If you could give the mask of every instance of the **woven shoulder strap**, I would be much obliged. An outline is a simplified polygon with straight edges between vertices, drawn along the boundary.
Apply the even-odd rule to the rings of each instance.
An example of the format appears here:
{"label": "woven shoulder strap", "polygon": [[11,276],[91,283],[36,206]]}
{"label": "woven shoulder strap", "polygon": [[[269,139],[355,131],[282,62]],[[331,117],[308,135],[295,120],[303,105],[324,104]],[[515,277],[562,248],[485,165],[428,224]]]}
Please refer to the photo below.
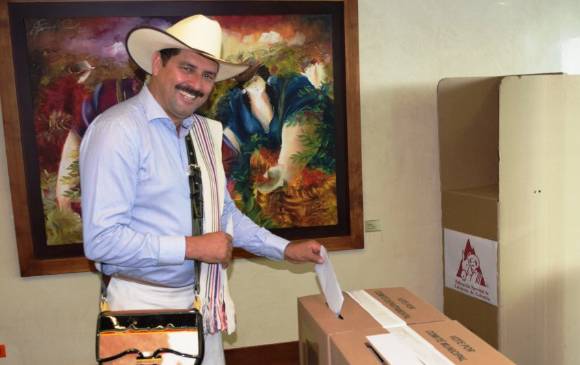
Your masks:
{"label": "woven shoulder strap", "polygon": [[[220,123],[195,115],[190,133],[194,146],[198,164],[201,170],[203,198],[203,234],[220,231],[221,227],[221,217],[223,210],[226,181],[221,159],[221,147],[222,129]],[[200,277],[200,295],[202,302],[202,311],[204,318],[204,329],[209,333],[224,331],[232,332],[235,327],[233,305],[227,289],[227,274],[220,264],[212,264],[202,263]]]}

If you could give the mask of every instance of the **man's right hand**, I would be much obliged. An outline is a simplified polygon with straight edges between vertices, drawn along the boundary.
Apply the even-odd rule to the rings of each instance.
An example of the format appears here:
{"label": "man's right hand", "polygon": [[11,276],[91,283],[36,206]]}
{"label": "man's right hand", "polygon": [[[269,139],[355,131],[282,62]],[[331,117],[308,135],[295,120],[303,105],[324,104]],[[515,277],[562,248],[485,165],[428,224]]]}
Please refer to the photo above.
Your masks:
{"label": "man's right hand", "polygon": [[233,249],[232,242],[232,237],[228,234],[224,232],[215,232],[197,236],[190,236],[186,237],[186,259],[193,259],[208,263],[221,263],[224,267],[228,266],[232,258],[232,253]]}

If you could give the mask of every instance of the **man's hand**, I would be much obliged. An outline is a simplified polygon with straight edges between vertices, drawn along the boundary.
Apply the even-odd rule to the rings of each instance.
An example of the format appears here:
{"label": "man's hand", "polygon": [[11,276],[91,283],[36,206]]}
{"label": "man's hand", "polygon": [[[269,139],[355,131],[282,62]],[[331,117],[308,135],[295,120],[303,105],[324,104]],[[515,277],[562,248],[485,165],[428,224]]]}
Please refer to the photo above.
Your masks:
{"label": "man's hand", "polygon": [[208,263],[220,263],[225,267],[227,267],[231,261],[233,248],[232,245],[232,237],[228,234],[224,232],[216,232],[192,237],[186,237],[186,259],[193,259]]}
{"label": "man's hand", "polygon": [[292,242],[288,244],[284,252],[284,258],[289,261],[297,263],[304,262],[312,262],[318,264],[322,264],[324,261],[320,254],[321,248],[322,247],[320,243],[314,240],[306,240],[308,241],[296,242]]}

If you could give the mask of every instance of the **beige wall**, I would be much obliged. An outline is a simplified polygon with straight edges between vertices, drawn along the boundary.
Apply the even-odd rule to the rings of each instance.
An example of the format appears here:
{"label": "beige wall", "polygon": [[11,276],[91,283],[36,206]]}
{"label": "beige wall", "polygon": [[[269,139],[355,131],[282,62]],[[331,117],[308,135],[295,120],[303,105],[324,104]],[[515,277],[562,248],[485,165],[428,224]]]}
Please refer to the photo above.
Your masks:
{"label": "beige wall", "polygon": [[[580,36],[580,2],[573,0],[542,1],[518,0],[489,1],[427,0],[359,0],[359,16],[364,202],[365,219],[381,219],[384,231],[365,234],[365,250],[336,253],[331,256],[343,289],[400,285],[408,287],[441,309],[442,301],[442,269],[436,105],[436,82],[443,77],[561,71],[563,62],[570,63],[570,58],[562,60],[562,42]],[[3,134],[0,130],[0,342],[7,345],[8,358],[0,360],[0,364],[91,364],[93,359],[94,333],[98,280],[94,274],[74,274],[29,278],[19,276]],[[256,260],[237,260],[233,266],[231,284],[238,311],[238,333],[225,341],[228,348],[297,340],[296,297],[318,292],[311,265],[295,266]]]}

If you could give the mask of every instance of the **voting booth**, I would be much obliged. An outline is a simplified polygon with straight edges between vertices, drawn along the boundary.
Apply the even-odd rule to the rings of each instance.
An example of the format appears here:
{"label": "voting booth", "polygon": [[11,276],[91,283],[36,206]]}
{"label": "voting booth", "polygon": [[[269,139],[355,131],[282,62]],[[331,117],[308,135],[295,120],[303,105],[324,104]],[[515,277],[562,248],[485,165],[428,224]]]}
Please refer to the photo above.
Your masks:
{"label": "voting booth", "polygon": [[580,337],[579,315],[578,265],[580,261],[578,212],[580,193],[580,75],[545,74],[512,76],[448,78],[441,80],[438,86],[439,134],[445,269],[444,313],[459,322],[518,363],[532,365],[578,363],[580,347],[575,345]]}
{"label": "voting booth", "polygon": [[329,308],[323,295],[304,296],[298,299],[300,358],[300,365],[370,365],[387,363],[393,365],[448,365],[457,364],[480,365],[487,364],[502,365],[515,364],[507,358],[459,323],[451,320],[430,304],[424,301],[405,288],[398,287],[349,291],[344,294],[344,302],[339,316]]}

